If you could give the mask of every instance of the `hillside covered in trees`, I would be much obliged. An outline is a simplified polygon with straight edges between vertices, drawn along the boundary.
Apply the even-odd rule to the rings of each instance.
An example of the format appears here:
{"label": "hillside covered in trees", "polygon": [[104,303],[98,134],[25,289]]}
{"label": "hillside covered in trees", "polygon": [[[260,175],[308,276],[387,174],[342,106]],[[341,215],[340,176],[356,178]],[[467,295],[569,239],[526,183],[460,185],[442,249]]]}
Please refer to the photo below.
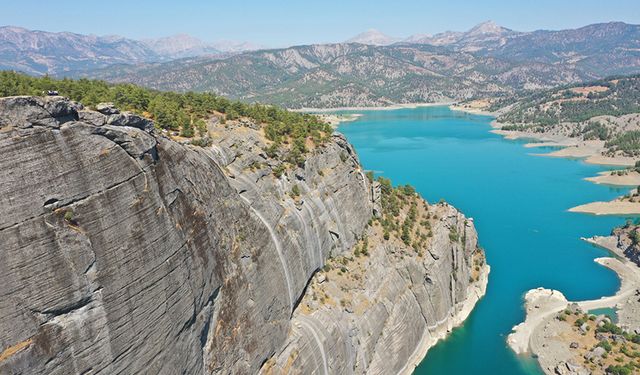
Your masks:
{"label": "hillside covered in trees", "polygon": [[503,124],[502,131],[524,131],[538,133],[561,135],[586,141],[602,141],[607,155],[620,155],[632,157],[640,156],[640,75],[607,78],[579,85],[565,86],[517,98],[502,99],[492,104],[492,111],[501,108],[503,114],[498,117],[498,122]]}
{"label": "hillside covered in trees", "polygon": [[499,118],[499,122],[513,124],[533,124],[547,126],[554,125],[564,122],[582,122],[598,116],[620,116],[640,112],[640,74],[626,77],[613,77],[584,84],[565,86],[525,96],[518,99],[507,99],[496,103],[494,107],[512,105],[509,111]]}
{"label": "hillside covered in trees", "polygon": [[68,79],[57,80],[46,76],[37,78],[9,71],[0,71],[0,96],[35,95],[43,95],[50,90],[55,90],[60,94],[89,107],[105,102],[111,102],[118,108],[143,115],[154,120],[157,127],[168,130],[179,131],[181,136],[191,138],[199,132],[201,136],[206,132],[206,122],[215,115],[223,121],[236,120],[243,117],[251,119],[257,123],[264,125],[265,136],[278,146],[282,143],[302,144],[300,152],[304,153],[304,140],[308,138],[317,143],[322,143],[332,132],[331,127],[316,116],[291,112],[274,106],[257,104],[247,104],[208,93],[182,93],[164,92],[143,88],[130,84],[110,84],[103,81],[83,79],[76,80]]}

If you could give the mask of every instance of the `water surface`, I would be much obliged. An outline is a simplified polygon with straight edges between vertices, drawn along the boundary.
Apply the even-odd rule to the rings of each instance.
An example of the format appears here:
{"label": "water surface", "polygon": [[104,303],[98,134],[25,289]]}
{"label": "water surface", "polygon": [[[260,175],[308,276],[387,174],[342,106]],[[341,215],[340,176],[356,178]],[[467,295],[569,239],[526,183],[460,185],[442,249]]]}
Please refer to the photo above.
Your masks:
{"label": "water surface", "polygon": [[492,268],[487,292],[465,324],[429,351],[428,355],[414,374],[542,374],[536,363],[532,358],[515,356],[506,345],[506,338],[512,327],[524,320],[523,295],[527,290],[541,286],[560,290],[571,300],[597,298],[615,293],[619,285],[617,275],[592,261],[608,253],[581,241],[579,237],[609,234],[613,227],[625,223],[623,217],[600,217],[567,212],[567,208],[597,200],[609,200],[629,190],[595,184],[582,180],[606,169],[580,161],[530,155],[551,150],[523,148],[523,141],[510,141],[491,133],[490,117],[451,111],[446,106],[386,111],[367,111],[356,121],[342,124],[339,129],[355,147],[365,168],[392,179],[395,184],[412,184],[429,202],[436,202],[442,198],[454,205],[475,221],[480,243]]}

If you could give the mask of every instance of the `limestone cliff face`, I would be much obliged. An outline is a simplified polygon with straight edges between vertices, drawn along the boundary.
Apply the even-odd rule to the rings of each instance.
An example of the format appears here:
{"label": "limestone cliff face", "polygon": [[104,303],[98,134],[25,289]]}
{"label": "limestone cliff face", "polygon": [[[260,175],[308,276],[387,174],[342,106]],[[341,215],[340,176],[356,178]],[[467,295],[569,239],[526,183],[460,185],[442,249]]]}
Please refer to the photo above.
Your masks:
{"label": "limestone cliff face", "polygon": [[[474,225],[450,205],[440,204],[427,207],[438,218],[432,228],[433,234],[427,253],[417,255],[415,251],[398,240],[383,241],[381,229],[375,225],[367,231],[370,250],[368,255],[343,258],[338,262],[333,262],[334,269],[326,268],[315,276],[292,320],[292,327],[287,344],[262,368],[265,374],[283,373],[380,374],[411,373],[430,347],[466,318],[477,301],[484,295],[489,268],[485,263],[483,252],[478,249]],[[448,236],[453,231],[462,235],[457,239]]]}
{"label": "limestone cliff face", "polygon": [[[304,166],[274,177],[277,161],[265,155],[262,133],[256,124],[213,125],[215,143],[210,149],[184,145],[154,133],[152,123],[137,116],[115,111],[92,112],[61,98],[14,97],[0,100],[0,253],[0,373],[58,374],[81,373],[255,373],[269,365],[275,370],[287,357],[287,348],[300,347],[292,370],[339,373],[398,371],[422,341],[427,328],[444,325],[468,297],[472,256],[476,253],[474,228],[450,207],[442,217],[442,226],[456,226],[467,238],[465,245],[452,244],[434,227],[434,254],[419,261],[400,261],[387,255],[394,245],[387,243],[371,253],[372,271],[365,276],[371,283],[362,289],[363,295],[379,297],[357,319],[345,311],[320,307],[306,319],[306,297],[328,259],[347,255],[364,234],[375,229],[367,226],[375,206],[372,190],[350,145],[339,135],[310,153]],[[389,346],[403,355],[387,358]],[[314,362],[319,349],[323,352],[323,362]],[[321,324],[326,331],[307,328]],[[290,194],[296,185],[301,195]]]}

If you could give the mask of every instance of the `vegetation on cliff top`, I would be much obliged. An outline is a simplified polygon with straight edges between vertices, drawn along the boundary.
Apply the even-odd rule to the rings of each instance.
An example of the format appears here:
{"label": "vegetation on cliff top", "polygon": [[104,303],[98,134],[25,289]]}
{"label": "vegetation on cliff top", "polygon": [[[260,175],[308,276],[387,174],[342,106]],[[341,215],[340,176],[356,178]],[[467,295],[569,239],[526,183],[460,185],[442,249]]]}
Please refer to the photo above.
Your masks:
{"label": "vegetation on cliff top", "polygon": [[[234,101],[209,93],[199,93],[189,92],[185,93],[163,92],[144,88],[130,84],[110,84],[103,81],[83,79],[76,80],[66,79],[59,80],[48,77],[33,77],[9,71],[0,71],[0,96],[33,95],[40,95],[49,90],[56,90],[61,95],[90,107],[102,102],[113,102],[116,107],[143,115],[154,120],[157,126],[163,129],[178,131],[185,137],[193,137],[197,129],[201,133],[206,131],[206,121],[217,113],[223,121],[234,120],[245,117],[264,125],[265,134],[268,139],[277,143],[291,142],[300,146],[308,136],[316,143],[323,143],[332,132],[332,127],[316,116],[291,112],[274,106],[257,104],[250,104]],[[304,147],[296,147],[299,152],[305,151]]]}
{"label": "vegetation on cliff top", "polygon": [[[431,214],[425,201],[421,199],[412,186],[408,185],[393,187],[389,179],[382,177],[378,177],[376,181],[380,184],[381,196],[381,205],[382,211],[378,220],[382,226],[383,230],[383,238],[388,241],[392,235],[398,238],[407,246],[413,248],[420,256],[427,247],[428,238],[432,237],[431,224],[430,220],[435,218]],[[369,181],[373,181],[373,174],[369,171],[368,175]]]}

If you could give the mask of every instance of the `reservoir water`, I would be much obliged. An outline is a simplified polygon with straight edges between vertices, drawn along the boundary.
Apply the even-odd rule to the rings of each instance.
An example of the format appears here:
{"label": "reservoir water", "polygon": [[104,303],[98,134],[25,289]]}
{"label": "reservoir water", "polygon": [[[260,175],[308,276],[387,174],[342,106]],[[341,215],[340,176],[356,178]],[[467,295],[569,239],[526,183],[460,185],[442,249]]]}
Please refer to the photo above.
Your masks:
{"label": "reservoir water", "polygon": [[389,178],[396,184],[412,184],[430,203],[444,199],[475,220],[481,246],[485,248],[488,262],[492,268],[487,292],[464,325],[454,330],[450,336],[434,346],[414,374],[542,374],[533,358],[513,355],[505,342],[512,327],[524,319],[523,294],[530,289],[540,287],[559,289],[569,300],[597,298],[615,293],[620,283],[614,273],[595,263],[592,259],[608,255],[605,251],[581,241],[580,237],[609,234],[612,228],[624,223],[624,217],[600,217],[567,212],[573,206],[597,200],[609,200],[629,190],[599,185],[582,180],[606,169],[580,161],[531,155],[551,150],[523,148],[524,141],[510,141],[490,132],[492,118],[453,111],[446,107],[424,107],[413,109],[356,112],[364,115],[356,121],[344,123],[338,128],[355,147],[365,168]]}

